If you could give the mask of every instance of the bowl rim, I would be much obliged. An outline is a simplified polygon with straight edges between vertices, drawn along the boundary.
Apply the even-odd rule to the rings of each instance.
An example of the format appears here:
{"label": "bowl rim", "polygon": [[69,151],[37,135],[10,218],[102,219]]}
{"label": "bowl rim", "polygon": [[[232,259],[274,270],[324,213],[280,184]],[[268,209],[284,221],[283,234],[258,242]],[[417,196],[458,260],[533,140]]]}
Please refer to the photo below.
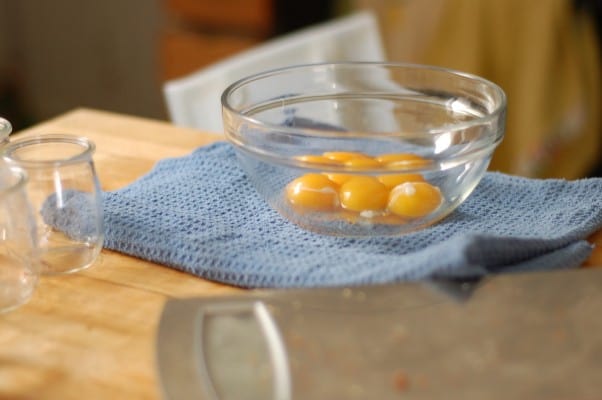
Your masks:
{"label": "bowl rim", "polygon": [[[338,61],[336,62],[325,62],[298,64],[265,70],[236,80],[225,88],[220,98],[222,109],[255,126],[278,131],[288,135],[320,136],[322,137],[340,135],[340,132],[308,127],[289,127],[266,122],[256,118],[248,116],[233,108],[228,101],[231,94],[237,89],[246,84],[272,75],[281,74],[289,71],[322,67],[334,68],[338,66],[361,66],[368,67],[372,66],[401,68],[419,70],[429,70],[435,72],[441,72],[479,82],[491,88],[497,95],[499,102],[493,110],[485,115],[476,117],[469,120],[434,128],[425,129],[418,132],[379,132],[377,136],[382,138],[403,136],[405,138],[410,138],[416,136],[431,135],[470,128],[470,127],[485,124],[497,118],[503,117],[507,107],[507,96],[503,89],[497,84],[478,75],[450,68],[424,64],[386,61]],[[352,131],[354,132],[346,132],[347,137],[375,137],[374,132]],[[225,130],[226,137],[230,136],[227,130]],[[499,134],[503,137],[503,131]]]}

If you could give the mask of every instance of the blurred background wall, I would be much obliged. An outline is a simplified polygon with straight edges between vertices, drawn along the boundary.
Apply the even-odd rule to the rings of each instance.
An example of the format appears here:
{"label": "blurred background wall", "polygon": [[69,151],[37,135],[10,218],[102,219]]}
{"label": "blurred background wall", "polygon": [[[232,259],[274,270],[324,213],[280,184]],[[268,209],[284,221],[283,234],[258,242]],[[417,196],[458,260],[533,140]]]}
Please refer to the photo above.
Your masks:
{"label": "blurred background wall", "polygon": [[600,32],[594,29],[600,17],[601,0],[310,0],[300,1],[282,0],[0,0],[0,114],[12,121],[17,130],[77,107],[90,107],[153,118],[167,119],[161,88],[163,81],[181,76],[278,35],[358,9],[371,9],[378,17],[389,60],[433,64],[474,73],[494,81],[503,87],[509,96],[507,136],[494,161],[494,169],[522,175],[544,177],[561,176],[570,178],[599,174],[602,135],[600,101]]}
{"label": "blurred background wall", "polygon": [[0,0],[0,83],[5,109],[12,108],[9,116],[17,127],[51,117],[78,106],[87,106],[151,117],[164,117],[162,100],[159,94],[157,43],[163,19],[160,0],[104,0],[100,1],[82,0]]}
{"label": "blurred background wall", "polygon": [[0,114],[11,121],[17,130],[77,107],[90,107],[153,118],[167,119],[160,85],[166,80],[175,78],[257,44],[273,36],[331,17],[329,2],[313,0],[298,2],[263,0],[50,0],[0,0]]}

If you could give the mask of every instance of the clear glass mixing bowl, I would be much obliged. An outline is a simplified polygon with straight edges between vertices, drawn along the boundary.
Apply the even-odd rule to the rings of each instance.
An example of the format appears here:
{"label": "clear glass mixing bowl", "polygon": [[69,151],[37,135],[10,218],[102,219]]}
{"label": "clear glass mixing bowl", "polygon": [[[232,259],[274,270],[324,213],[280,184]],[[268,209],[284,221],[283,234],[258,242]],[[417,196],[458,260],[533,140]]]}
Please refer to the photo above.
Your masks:
{"label": "clear glass mixing bowl", "polygon": [[477,76],[438,67],[395,63],[345,62],[292,66],[253,75],[233,83],[221,95],[225,136],[235,148],[239,162],[254,185],[267,202],[289,220],[303,228],[322,234],[357,236],[402,234],[429,226],[448,215],[469,196],[485,173],[495,148],[503,140],[506,105],[506,98],[502,89],[495,84]]}

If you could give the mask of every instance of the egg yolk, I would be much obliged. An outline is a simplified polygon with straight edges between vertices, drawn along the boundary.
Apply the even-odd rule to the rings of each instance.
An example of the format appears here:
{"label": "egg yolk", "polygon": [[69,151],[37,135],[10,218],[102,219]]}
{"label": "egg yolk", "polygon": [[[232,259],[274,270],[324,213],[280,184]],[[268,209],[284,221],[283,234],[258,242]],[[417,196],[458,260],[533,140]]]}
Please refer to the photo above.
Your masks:
{"label": "egg yolk", "polygon": [[297,178],[289,183],[286,188],[286,194],[288,199],[291,204],[312,210],[329,211],[337,208],[339,204],[338,195],[338,186],[331,181],[324,175],[316,173],[309,173]]}
{"label": "egg yolk", "polygon": [[356,158],[350,159],[344,162],[344,165],[349,168],[358,170],[376,168],[382,167],[381,163],[373,158],[366,157],[364,158]]}
{"label": "egg yolk", "polygon": [[440,189],[425,182],[406,182],[393,188],[390,193],[388,203],[388,208],[390,212],[402,217],[417,218],[425,216],[436,210],[442,202],[442,197]]}
{"label": "egg yolk", "polygon": [[325,173],[325,176],[327,176],[329,180],[340,186],[353,177],[354,177],[354,175],[341,173]]}
{"label": "egg yolk", "polygon": [[297,156],[294,158],[300,161],[312,163],[327,164],[333,165],[335,164],[339,164],[339,162],[335,160],[331,159],[328,158],[321,155],[299,155],[301,156]]}
{"label": "egg yolk", "polygon": [[327,158],[338,162],[343,163],[350,160],[360,158],[370,158],[370,157],[360,152],[324,152],[322,155]]}
{"label": "egg yolk", "polygon": [[385,154],[375,157],[380,163],[391,169],[396,168],[417,168],[422,167],[428,165],[430,161],[418,155],[410,153],[394,153],[390,154]]}
{"label": "egg yolk", "polygon": [[425,180],[422,175],[418,174],[389,174],[387,175],[382,175],[377,178],[380,182],[384,184],[387,188],[391,189],[403,183],[410,182],[424,182]]}
{"label": "egg yolk", "polygon": [[366,176],[354,176],[342,185],[339,192],[340,202],[342,206],[346,209],[359,212],[366,211],[381,211],[386,208],[388,195],[388,189],[374,177]]}

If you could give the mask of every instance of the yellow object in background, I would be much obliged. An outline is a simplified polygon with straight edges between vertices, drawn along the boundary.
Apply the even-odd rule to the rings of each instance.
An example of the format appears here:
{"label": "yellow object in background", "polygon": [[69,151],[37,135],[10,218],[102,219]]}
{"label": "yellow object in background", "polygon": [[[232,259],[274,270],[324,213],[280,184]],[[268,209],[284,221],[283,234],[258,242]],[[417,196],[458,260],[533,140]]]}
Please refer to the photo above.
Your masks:
{"label": "yellow object in background", "polygon": [[351,8],[365,8],[375,10],[378,16],[388,59],[392,61],[438,65],[479,75],[500,85],[508,96],[506,137],[496,151],[490,169],[530,177],[560,177],[570,179],[586,176],[600,163],[602,136],[600,45],[592,18],[584,13],[575,10],[572,0],[350,0]]}

